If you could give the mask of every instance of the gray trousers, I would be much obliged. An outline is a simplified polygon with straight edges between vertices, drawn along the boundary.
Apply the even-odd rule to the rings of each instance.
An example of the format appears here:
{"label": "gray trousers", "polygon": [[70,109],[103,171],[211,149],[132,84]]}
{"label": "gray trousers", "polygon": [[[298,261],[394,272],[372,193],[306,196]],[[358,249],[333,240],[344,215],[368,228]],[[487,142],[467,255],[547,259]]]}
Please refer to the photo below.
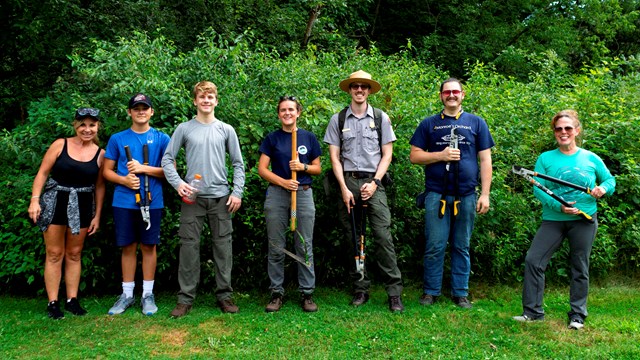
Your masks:
{"label": "gray trousers", "polygon": [[583,319],[587,317],[587,300],[589,288],[589,259],[592,246],[597,230],[597,215],[593,214],[594,224],[582,220],[574,221],[543,221],[532,242],[525,259],[525,265],[523,295],[523,313],[534,319],[544,319],[543,296],[545,284],[545,270],[552,256],[565,238],[569,239],[571,271],[570,294],[570,304],[571,310],[568,314],[570,318],[575,315],[579,315]]}
{"label": "gray trousers", "polygon": [[[366,271],[366,266],[371,260],[375,260],[381,271],[386,292],[390,296],[401,296],[403,289],[401,273],[397,265],[397,259],[390,229],[391,217],[384,187],[379,187],[374,194],[368,201],[366,215],[368,221],[367,225],[372,229],[373,242],[365,236],[365,251],[366,255],[365,270],[365,278],[360,280],[361,276],[356,271],[354,261],[350,271],[350,276],[353,282],[353,291],[368,293],[371,283]],[[355,246],[351,234],[352,225],[350,216],[341,197],[339,203],[339,216],[345,236],[345,241],[351,244],[352,251],[348,253],[350,259],[355,257]],[[370,183],[372,179],[357,179],[346,176],[345,181],[347,186],[354,196],[357,203],[360,199],[360,187],[365,183]],[[360,222],[356,219],[356,234],[360,233]],[[352,210],[359,214],[362,210],[356,207]]]}
{"label": "gray trousers", "polygon": [[[264,205],[264,210],[267,228],[267,233],[269,244],[267,271],[270,281],[270,289],[272,293],[284,294],[284,263],[285,255],[280,248],[286,248],[287,236],[290,232],[290,218],[291,192],[280,187],[271,185],[268,189]],[[299,291],[305,294],[312,294],[315,287],[315,276],[313,258],[313,234],[315,218],[315,209],[312,188],[305,190],[300,187],[297,196],[296,215],[297,219],[297,230],[292,237],[296,255],[307,260],[311,264],[310,268],[297,262]]]}
{"label": "gray trousers", "polygon": [[178,293],[178,303],[192,305],[195,299],[197,287],[200,279],[200,235],[206,219],[212,235],[213,253],[216,287],[216,299],[221,300],[231,298],[233,290],[231,286],[232,254],[232,228],[231,213],[228,212],[226,204],[228,196],[214,199],[198,197],[195,204],[182,204],[181,209],[180,227],[179,231],[180,243],[178,278],[180,289]]}

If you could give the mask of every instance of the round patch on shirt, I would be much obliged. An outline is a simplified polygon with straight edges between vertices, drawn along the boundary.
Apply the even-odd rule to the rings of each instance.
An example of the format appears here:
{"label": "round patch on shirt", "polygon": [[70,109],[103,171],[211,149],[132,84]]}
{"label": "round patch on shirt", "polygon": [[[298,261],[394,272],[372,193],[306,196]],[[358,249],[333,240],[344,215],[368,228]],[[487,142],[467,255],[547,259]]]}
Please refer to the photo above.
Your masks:
{"label": "round patch on shirt", "polygon": [[297,150],[300,155],[306,155],[308,151],[306,146],[302,145],[300,146],[299,146]]}

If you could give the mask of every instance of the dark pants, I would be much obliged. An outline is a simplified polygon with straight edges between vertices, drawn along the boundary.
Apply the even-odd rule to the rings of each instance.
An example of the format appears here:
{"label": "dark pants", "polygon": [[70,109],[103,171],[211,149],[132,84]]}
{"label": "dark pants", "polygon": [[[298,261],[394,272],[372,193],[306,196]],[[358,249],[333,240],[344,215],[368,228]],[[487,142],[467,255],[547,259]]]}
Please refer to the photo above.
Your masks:
{"label": "dark pants", "polygon": [[[403,287],[401,277],[401,273],[397,265],[397,260],[390,229],[391,218],[384,187],[378,187],[373,196],[368,200],[367,215],[368,224],[372,230],[374,246],[368,246],[372,244],[365,236],[366,245],[365,250],[368,261],[375,259],[383,275],[383,280],[386,292],[390,296],[398,296],[402,294]],[[340,199],[339,214],[340,219],[345,235],[345,240],[352,244],[353,252],[349,253],[350,258],[355,257],[355,245],[351,236],[351,219],[344,204]],[[349,274],[354,282],[354,292],[368,292],[371,282],[366,273],[366,263],[365,267],[365,278],[360,281],[361,275],[355,271],[355,262]],[[352,177],[345,177],[346,185],[353,194],[356,201],[360,200],[360,187],[365,183],[370,183],[373,179],[356,179]],[[360,212],[360,208],[355,207],[352,211]],[[356,228],[360,230],[360,224],[356,224]]]}

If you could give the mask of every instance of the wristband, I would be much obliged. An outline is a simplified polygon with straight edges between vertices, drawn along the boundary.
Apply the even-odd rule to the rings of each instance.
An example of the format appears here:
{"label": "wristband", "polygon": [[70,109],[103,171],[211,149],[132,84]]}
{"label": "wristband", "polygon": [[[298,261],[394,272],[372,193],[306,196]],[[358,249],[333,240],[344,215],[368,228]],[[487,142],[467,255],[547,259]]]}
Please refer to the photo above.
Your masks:
{"label": "wristband", "polygon": [[304,167],[304,171],[306,172],[308,170],[308,166],[305,162]]}

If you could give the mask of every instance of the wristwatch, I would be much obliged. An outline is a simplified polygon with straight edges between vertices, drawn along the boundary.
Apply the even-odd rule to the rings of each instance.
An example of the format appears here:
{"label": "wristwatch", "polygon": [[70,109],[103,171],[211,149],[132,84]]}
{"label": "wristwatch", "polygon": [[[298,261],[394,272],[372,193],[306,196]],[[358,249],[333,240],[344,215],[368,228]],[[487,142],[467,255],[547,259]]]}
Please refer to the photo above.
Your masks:
{"label": "wristwatch", "polygon": [[373,182],[379,187],[383,186],[382,185],[381,180],[376,178],[373,178]]}
{"label": "wristwatch", "polygon": [[304,166],[304,171],[306,172],[308,169],[308,164],[305,163]]}

